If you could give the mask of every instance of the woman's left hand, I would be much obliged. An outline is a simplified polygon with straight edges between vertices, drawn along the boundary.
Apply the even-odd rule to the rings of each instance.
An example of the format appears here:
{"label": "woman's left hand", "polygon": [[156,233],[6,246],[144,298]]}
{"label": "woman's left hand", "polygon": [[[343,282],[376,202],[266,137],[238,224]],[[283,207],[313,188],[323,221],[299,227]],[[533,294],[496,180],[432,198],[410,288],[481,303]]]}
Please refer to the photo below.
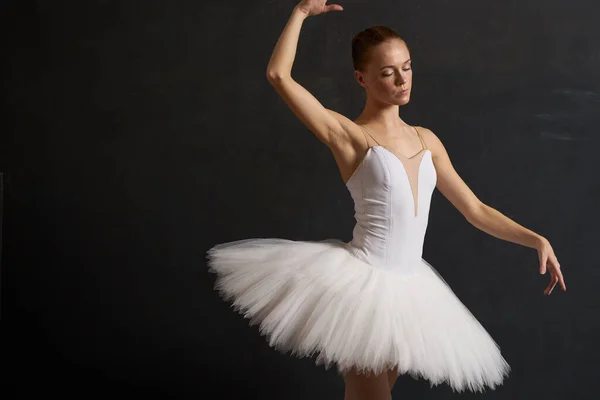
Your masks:
{"label": "woman's left hand", "polygon": [[563,291],[566,291],[566,287],[559,263],[549,242],[546,238],[542,237],[537,247],[538,254],[540,265],[540,274],[544,275],[549,268],[551,276],[551,281],[544,291],[544,294],[549,295],[551,294],[556,284],[560,282]]}

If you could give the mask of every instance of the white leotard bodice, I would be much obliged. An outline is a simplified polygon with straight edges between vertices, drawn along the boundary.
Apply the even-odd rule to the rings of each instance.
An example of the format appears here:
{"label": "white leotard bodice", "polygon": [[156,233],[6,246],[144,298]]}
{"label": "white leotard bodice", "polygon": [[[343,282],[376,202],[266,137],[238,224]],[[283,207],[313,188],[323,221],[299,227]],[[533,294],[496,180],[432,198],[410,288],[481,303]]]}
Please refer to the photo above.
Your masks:
{"label": "white leotard bodice", "polygon": [[431,197],[437,181],[437,176],[430,150],[425,148],[410,158],[398,155],[380,145],[369,147],[363,159],[346,184],[354,202],[356,224],[353,230],[353,238],[348,244],[351,251],[358,258],[372,265],[402,273],[410,274],[420,263],[427,226]]}

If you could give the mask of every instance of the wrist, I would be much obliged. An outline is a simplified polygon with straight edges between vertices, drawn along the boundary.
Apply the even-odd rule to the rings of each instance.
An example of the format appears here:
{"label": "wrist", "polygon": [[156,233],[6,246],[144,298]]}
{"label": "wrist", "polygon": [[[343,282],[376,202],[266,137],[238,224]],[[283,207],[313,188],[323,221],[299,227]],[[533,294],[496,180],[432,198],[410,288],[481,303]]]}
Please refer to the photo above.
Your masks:
{"label": "wrist", "polygon": [[541,249],[547,240],[546,238],[538,234],[536,234],[536,236],[534,238],[534,247],[537,249]]}
{"label": "wrist", "polygon": [[309,17],[310,16],[310,12],[311,10],[305,6],[300,5],[302,4],[297,4],[294,8],[293,13],[296,13],[300,15],[305,18]]}

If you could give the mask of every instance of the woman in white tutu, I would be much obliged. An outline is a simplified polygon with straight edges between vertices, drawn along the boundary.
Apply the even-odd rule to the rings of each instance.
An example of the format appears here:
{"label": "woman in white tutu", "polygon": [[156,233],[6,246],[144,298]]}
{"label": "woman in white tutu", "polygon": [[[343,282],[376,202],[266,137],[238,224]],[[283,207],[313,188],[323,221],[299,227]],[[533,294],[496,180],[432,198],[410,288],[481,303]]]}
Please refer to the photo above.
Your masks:
{"label": "woman in white tutu", "polygon": [[346,243],[336,239],[320,241],[294,241],[281,238],[250,238],[216,245],[208,251],[209,269],[217,275],[215,289],[267,337],[270,345],[282,352],[300,357],[316,355],[316,365],[335,366],[346,383],[346,400],[374,400],[391,399],[391,389],[400,373],[425,378],[433,385],[445,382],[457,391],[494,389],[509,374],[510,368],[493,339],[455,295],[437,271],[421,257],[432,192],[436,188],[475,226],[493,236],[538,250],[540,274],[550,271],[551,279],[544,293],[549,295],[557,283],[566,290],[559,264],[548,239],[518,224],[480,201],[457,174],[440,139],[429,129],[407,125],[399,116],[399,107],[408,103],[412,88],[411,59],[406,43],[392,30],[383,26],[372,27],[357,34],[351,42],[356,81],[366,90],[366,106],[355,121],[325,107],[290,76],[301,28],[306,18],[331,11],[343,11],[340,5],[327,5],[321,0],[305,0],[297,4],[276,45],[267,69],[268,80],[295,114],[317,138],[331,149],[343,179],[354,201],[356,223],[351,241]]}

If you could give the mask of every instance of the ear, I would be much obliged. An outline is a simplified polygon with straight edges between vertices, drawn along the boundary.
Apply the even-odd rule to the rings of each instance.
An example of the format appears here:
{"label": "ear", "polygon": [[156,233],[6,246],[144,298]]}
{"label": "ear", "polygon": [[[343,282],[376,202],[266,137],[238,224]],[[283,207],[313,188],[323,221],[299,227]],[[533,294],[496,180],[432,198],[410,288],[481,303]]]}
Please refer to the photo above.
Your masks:
{"label": "ear", "polygon": [[355,69],[354,74],[355,78],[361,87],[365,88],[365,82],[363,74],[360,71],[356,70]]}

